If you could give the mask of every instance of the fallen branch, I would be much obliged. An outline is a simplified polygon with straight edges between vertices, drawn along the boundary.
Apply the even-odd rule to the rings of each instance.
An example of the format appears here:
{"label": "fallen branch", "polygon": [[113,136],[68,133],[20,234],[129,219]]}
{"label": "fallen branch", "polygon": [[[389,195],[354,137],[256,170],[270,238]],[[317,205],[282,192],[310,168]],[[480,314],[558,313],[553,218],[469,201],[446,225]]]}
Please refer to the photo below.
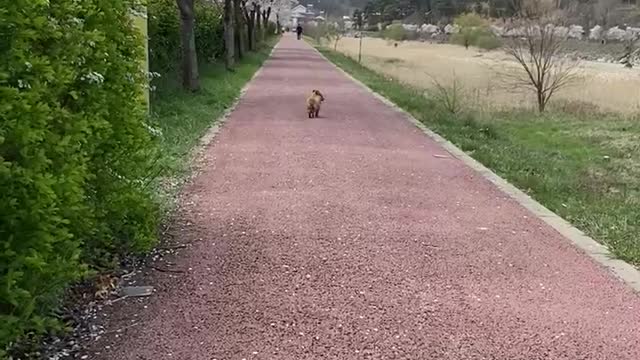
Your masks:
{"label": "fallen branch", "polygon": [[157,248],[160,250],[175,250],[180,249],[187,248],[187,245],[183,244],[181,245],[177,245],[173,246],[163,247]]}
{"label": "fallen branch", "polygon": [[162,268],[154,266],[151,266],[151,268],[157,271],[167,273],[183,273],[186,271],[182,270],[175,270]]}

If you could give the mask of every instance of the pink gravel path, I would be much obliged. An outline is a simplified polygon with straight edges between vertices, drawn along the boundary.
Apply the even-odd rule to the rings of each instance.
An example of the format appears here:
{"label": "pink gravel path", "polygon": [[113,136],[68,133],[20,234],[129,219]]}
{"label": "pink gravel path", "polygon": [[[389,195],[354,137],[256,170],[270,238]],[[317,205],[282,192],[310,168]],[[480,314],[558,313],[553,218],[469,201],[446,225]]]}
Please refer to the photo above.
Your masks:
{"label": "pink gravel path", "polygon": [[[558,234],[457,159],[440,157],[445,151],[399,115],[342,74],[304,43],[286,35],[204,156],[204,171],[186,188],[181,221],[185,228],[175,236],[194,245],[178,260],[177,266],[190,270],[171,279],[166,273],[154,276],[159,291],[135,317],[141,324],[124,331],[96,358],[111,359],[243,360],[248,359],[381,359],[520,360],[554,359],[640,360],[640,298]],[[320,119],[306,119],[304,102],[306,94],[315,87],[325,92],[326,99]],[[130,303],[118,309],[122,322],[132,319]]]}

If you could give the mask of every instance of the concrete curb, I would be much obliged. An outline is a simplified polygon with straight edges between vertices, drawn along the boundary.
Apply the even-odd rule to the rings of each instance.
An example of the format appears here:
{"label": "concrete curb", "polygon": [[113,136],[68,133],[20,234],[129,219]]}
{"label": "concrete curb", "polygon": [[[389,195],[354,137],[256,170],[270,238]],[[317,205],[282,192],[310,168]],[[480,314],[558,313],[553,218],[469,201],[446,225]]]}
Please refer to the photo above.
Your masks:
{"label": "concrete curb", "polygon": [[615,258],[606,247],[591,238],[551,211],[471,157],[452,143],[429,129],[407,112],[388,99],[379,94],[332,62],[313,46],[310,45],[320,56],[354,82],[369,92],[378,99],[398,112],[406,119],[420,129],[429,137],[457,158],[480,174],[502,191],[507,194],[521,205],[573,243],[577,247],[583,251],[594,260],[609,270],[616,277],[625,283],[635,291],[640,293],[640,271],[633,266],[621,260]]}

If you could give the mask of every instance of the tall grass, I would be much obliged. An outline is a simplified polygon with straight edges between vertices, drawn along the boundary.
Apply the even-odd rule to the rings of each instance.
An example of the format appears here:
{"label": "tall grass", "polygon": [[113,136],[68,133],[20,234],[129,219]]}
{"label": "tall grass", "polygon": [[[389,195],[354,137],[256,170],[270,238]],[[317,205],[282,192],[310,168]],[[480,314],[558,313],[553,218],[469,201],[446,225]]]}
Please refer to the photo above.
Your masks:
{"label": "tall grass", "polygon": [[423,123],[455,144],[476,159],[597,240],[608,246],[615,256],[640,266],[640,120],[636,117],[588,112],[577,114],[551,110],[548,114],[540,115],[530,111],[503,111],[482,115],[466,112],[453,114],[434,98],[424,97],[424,91],[379,74],[360,65],[351,58],[321,47],[320,51],[332,61],[374,90],[393,101]]}
{"label": "tall grass", "polygon": [[[407,42],[396,48],[385,40],[366,37],[362,46],[363,64],[374,70],[399,79],[417,87],[427,89],[431,87],[432,82],[428,74],[438,75],[438,80],[444,83],[450,83],[453,70],[463,81],[464,88],[482,102],[483,108],[506,108],[510,109],[535,106],[535,94],[532,89],[521,87],[516,89],[501,76],[508,71],[522,71],[501,51],[477,51],[476,47],[466,50],[460,46],[448,44],[433,44],[426,42]],[[640,109],[640,97],[637,92],[640,87],[640,68],[626,69],[620,64],[611,64],[582,61],[579,70],[579,81],[555,94],[549,105],[554,106],[553,102],[590,103],[595,108],[629,114],[638,113]],[[339,42],[338,50],[353,57],[358,54],[359,40],[346,37]],[[396,62],[392,65],[385,61],[392,57]]]}

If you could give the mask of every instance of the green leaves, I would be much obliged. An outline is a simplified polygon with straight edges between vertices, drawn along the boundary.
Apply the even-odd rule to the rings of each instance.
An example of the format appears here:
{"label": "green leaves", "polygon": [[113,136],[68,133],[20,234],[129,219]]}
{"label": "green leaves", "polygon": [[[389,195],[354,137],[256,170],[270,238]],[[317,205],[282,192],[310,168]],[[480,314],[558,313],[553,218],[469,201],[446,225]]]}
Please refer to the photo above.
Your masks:
{"label": "green leaves", "polygon": [[468,47],[473,45],[488,50],[497,48],[501,46],[500,40],[491,31],[488,22],[478,14],[472,13],[466,13],[455,18],[454,23],[458,29],[458,32],[452,36],[451,41],[454,43]]}
{"label": "green leaves", "polygon": [[140,184],[151,168],[147,155],[157,147],[144,127],[146,108],[141,100],[146,80],[140,73],[144,54],[140,36],[132,24],[129,11],[131,0],[56,0],[15,0],[4,2],[0,14],[0,98],[0,252],[0,354],[11,343],[22,338],[60,327],[51,313],[58,307],[62,292],[70,284],[86,274],[88,267],[112,265],[130,251],[143,251],[150,248],[156,239],[157,207],[152,195]]}
{"label": "green leaves", "polygon": [[[181,62],[180,43],[180,25],[176,0],[150,0],[148,6],[150,62],[151,71],[165,74],[178,68]],[[208,62],[214,59],[221,58],[224,53],[223,29],[222,14],[220,7],[214,3],[203,0],[196,0],[194,8],[196,21],[195,26],[195,35],[197,55],[198,59],[203,62]]]}

